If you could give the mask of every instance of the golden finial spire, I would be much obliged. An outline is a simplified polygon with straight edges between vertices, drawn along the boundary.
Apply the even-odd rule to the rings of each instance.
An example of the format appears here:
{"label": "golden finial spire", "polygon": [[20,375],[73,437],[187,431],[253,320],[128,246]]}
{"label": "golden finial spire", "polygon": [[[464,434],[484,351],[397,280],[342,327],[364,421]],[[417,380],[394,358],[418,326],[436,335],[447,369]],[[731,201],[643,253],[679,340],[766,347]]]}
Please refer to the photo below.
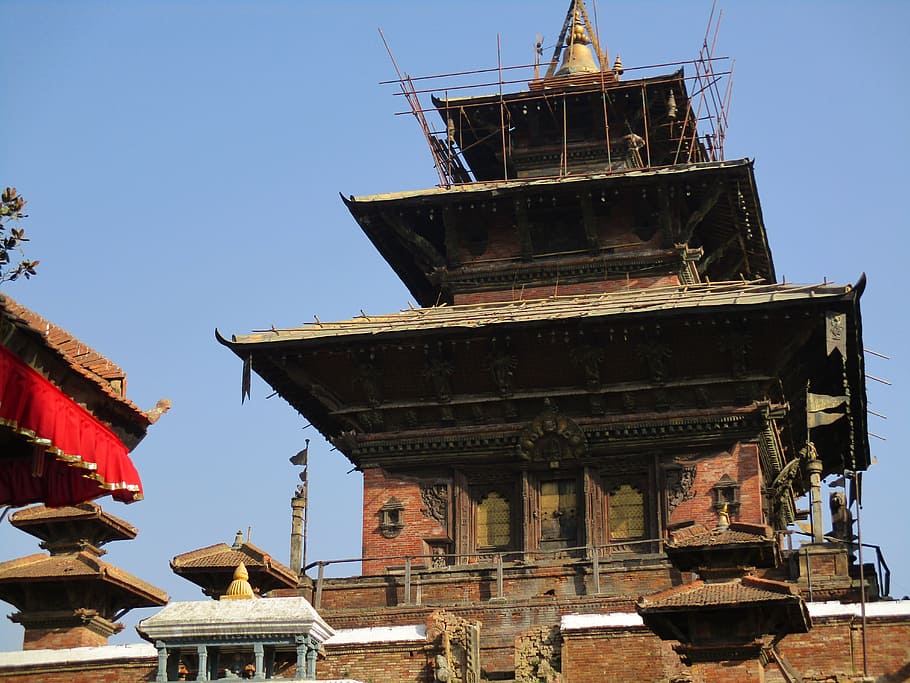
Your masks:
{"label": "golden finial spire", "polygon": [[233,575],[233,579],[224,595],[219,598],[223,600],[244,599],[254,599],[256,596],[248,580],[249,575],[244,563],[242,561],[236,568]]}

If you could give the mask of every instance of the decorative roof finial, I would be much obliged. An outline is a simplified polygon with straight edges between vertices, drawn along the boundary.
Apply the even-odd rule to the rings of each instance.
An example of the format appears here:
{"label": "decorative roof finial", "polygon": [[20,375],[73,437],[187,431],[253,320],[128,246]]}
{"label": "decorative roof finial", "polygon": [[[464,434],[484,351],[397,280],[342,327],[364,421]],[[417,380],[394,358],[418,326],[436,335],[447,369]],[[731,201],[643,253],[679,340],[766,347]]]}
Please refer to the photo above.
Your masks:
{"label": "decorative roof finial", "polygon": [[248,580],[249,575],[244,563],[242,561],[236,568],[233,575],[233,579],[224,595],[220,599],[224,600],[247,599],[254,599],[256,596]]}

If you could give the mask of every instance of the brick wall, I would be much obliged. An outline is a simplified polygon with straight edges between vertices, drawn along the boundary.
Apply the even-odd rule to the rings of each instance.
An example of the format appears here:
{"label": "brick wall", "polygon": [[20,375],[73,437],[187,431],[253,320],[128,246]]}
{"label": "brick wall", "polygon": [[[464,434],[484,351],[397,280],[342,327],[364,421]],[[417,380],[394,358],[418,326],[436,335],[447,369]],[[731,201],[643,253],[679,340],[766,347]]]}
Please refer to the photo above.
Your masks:
{"label": "brick wall", "polygon": [[81,683],[143,683],[155,680],[157,669],[157,659],[153,662],[148,660],[129,662],[118,661],[114,662],[94,662],[90,664],[50,665],[23,667],[16,671],[0,670],[0,683]]}
{"label": "brick wall", "polygon": [[364,643],[355,645],[327,646],[324,659],[320,659],[317,665],[317,679],[350,678],[369,683],[428,683],[434,679],[432,665],[435,653],[426,643]]}
{"label": "brick wall", "polygon": [[[677,585],[682,581],[680,575],[664,560],[652,559],[648,565],[644,559],[636,558],[611,562],[603,561],[600,566],[600,594],[597,596],[591,563],[583,561],[573,564],[551,566],[505,565],[503,577],[503,597],[507,602],[546,599],[572,600],[577,598],[594,599],[619,598],[632,599]],[[478,602],[481,609],[492,599],[497,598],[496,573],[495,565],[463,565],[446,569],[413,573],[411,602],[439,606],[460,605]],[[323,583],[320,613],[326,614],[344,610],[368,610],[394,607],[404,604],[404,578],[401,572],[379,576],[327,579]]]}
{"label": "brick wall", "polygon": [[44,629],[30,628],[26,629],[24,635],[23,650],[58,649],[63,649],[81,647],[100,647],[108,644],[108,638],[82,626],[71,626],[73,627]]}
{"label": "brick wall", "polygon": [[685,670],[677,655],[672,649],[672,643],[662,641],[645,627],[622,629],[593,629],[581,631],[568,631],[563,634],[562,657],[563,683],[583,683],[589,681],[610,681],[614,683],[637,683],[667,680],[673,673]]}
{"label": "brick wall", "polygon": [[[857,617],[813,618],[813,628],[808,633],[789,635],[780,642],[779,650],[800,676],[815,678],[838,675],[845,679],[849,676],[861,674],[863,665],[861,620]],[[885,683],[910,682],[910,617],[867,619],[866,641],[868,670],[875,680]],[[769,666],[766,681],[775,683],[784,679]]]}
{"label": "brick wall", "polygon": [[693,497],[679,505],[670,516],[670,524],[688,521],[695,521],[711,528],[718,522],[718,515],[713,506],[712,488],[725,474],[740,484],[739,493],[740,506],[738,512],[731,514],[731,520],[749,523],[761,524],[765,522],[762,509],[761,482],[759,471],[759,457],[757,445],[752,443],[741,443],[734,446],[728,451],[721,451],[706,455],[698,460],[696,476],[692,491]]}
{"label": "brick wall", "polygon": [[[755,659],[744,662],[694,663],[688,667],[681,663],[670,642],[662,641],[644,627],[621,629],[592,629],[563,632],[562,659],[563,683],[580,683],[597,680],[609,680],[613,683],[638,683],[642,681],[665,681],[682,672],[688,672],[694,683],[784,683],[785,679],[777,663],[772,661],[763,667]],[[855,617],[815,618],[813,628],[809,633],[788,635],[778,644],[780,654],[802,681],[836,680],[840,683],[856,680],[862,675],[862,633],[859,619]],[[868,619],[866,636],[868,671],[873,680],[883,683],[900,683],[910,681],[910,617]]]}
{"label": "brick wall", "polygon": [[[422,540],[430,538],[446,538],[446,532],[435,520],[423,513],[425,506],[421,498],[419,485],[415,482],[392,477],[380,468],[366,468],[363,474],[363,557],[416,556],[427,554],[427,548]],[[379,530],[381,508],[394,496],[403,505],[402,516],[404,527],[395,538],[385,538]],[[364,561],[362,570],[364,575],[382,573],[388,565],[403,565],[403,560],[398,562]]]}

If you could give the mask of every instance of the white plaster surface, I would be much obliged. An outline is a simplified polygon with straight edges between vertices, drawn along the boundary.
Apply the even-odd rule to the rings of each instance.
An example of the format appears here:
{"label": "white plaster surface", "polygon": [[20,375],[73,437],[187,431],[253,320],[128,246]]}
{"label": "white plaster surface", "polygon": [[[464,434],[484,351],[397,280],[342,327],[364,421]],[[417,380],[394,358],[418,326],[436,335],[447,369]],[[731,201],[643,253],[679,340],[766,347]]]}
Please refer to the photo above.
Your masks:
{"label": "white plaster surface", "polygon": [[560,627],[562,631],[581,630],[595,628],[623,628],[643,626],[642,618],[635,612],[614,612],[603,614],[573,614],[562,616]]}
{"label": "white plaster surface", "polygon": [[[818,602],[806,603],[811,617],[842,616],[861,617],[861,603],[851,603],[845,604],[833,601],[831,602]],[[866,618],[905,616],[910,617],[910,600],[898,600],[896,601],[887,601],[871,602],[866,604]]]}
{"label": "white plaster surface", "polygon": [[62,665],[73,663],[103,661],[119,661],[144,657],[153,658],[157,661],[157,651],[153,645],[145,643],[135,643],[135,644],[72,648],[66,649],[49,649],[7,652],[0,652],[0,670],[14,668],[38,665]]}
{"label": "white plaster surface", "polygon": [[324,643],[328,646],[367,643],[392,642],[421,641],[426,641],[427,634],[425,625],[409,625],[407,626],[377,627],[350,629],[340,629]]}
{"label": "white plaster surface", "polygon": [[150,640],[187,639],[197,639],[202,642],[211,637],[228,636],[278,636],[309,635],[321,643],[335,633],[304,597],[298,597],[239,600],[211,600],[184,602],[173,602],[151,617],[141,620],[137,627],[141,634]]}

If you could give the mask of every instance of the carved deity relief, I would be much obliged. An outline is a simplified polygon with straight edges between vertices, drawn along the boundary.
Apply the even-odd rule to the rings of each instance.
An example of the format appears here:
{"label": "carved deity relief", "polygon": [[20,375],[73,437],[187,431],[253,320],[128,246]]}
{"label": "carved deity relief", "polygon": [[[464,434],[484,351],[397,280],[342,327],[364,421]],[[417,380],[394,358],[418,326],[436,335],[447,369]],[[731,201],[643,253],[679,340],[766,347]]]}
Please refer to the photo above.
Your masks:
{"label": "carved deity relief", "polygon": [[487,360],[487,368],[490,370],[500,396],[505,397],[511,396],[512,392],[512,381],[514,369],[517,367],[517,358],[511,354],[505,351],[496,351],[489,356]]}
{"label": "carved deity relief", "polygon": [[639,359],[644,363],[645,369],[651,382],[657,384],[663,383],[668,378],[669,372],[669,360],[672,354],[671,347],[667,344],[656,342],[645,342],[639,346],[637,351]]}
{"label": "carved deity relief", "polygon": [[428,357],[424,376],[429,382],[436,397],[441,402],[449,402],[452,396],[451,377],[454,372],[454,365],[448,360],[438,356]]}
{"label": "carved deity relief", "polygon": [[731,373],[734,378],[746,377],[749,365],[749,356],[752,349],[751,335],[738,332],[731,332],[719,341],[719,347],[721,351],[728,354],[731,364]]}
{"label": "carved deity relief", "polygon": [[424,505],[423,514],[434,520],[443,528],[447,528],[447,521],[448,501],[449,497],[447,484],[443,483],[434,483],[430,484],[420,484],[420,491],[421,499]]}
{"label": "carved deity relief", "polygon": [[696,474],[696,466],[690,465],[679,468],[667,469],[665,473],[668,504],[668,512],[671,513],[682,503],[695,497],[694,485]]}
{"label": "carved deity relief", "polygon": [[369,406],[374,408],[382,404],[383,400],[381,388],[381,370],[370,353],[370,359],[361,361],[357,364],[353,379],[355,384],[360,386],[364,393],[367,402]]}
{"label": "carved deity relief", "polygon": [[602,381],[601,376],[601,368],[604,358],[604,352],[602,348],[591,346],[581,346],[574,350],[571,355],[572,362],[584,370],[586,385],[589,390],[598,390],[601,386]]}
{"label": "carved deity relief", "polygon": [[556,467],[561,460],[578,458],[584,455],[586,448],[586,438],[580,427],[571,419],[558,413],[547,400],[543,411],[527,426],[523,429],[519,437],[518,455],[525,460],[541,460]]}

